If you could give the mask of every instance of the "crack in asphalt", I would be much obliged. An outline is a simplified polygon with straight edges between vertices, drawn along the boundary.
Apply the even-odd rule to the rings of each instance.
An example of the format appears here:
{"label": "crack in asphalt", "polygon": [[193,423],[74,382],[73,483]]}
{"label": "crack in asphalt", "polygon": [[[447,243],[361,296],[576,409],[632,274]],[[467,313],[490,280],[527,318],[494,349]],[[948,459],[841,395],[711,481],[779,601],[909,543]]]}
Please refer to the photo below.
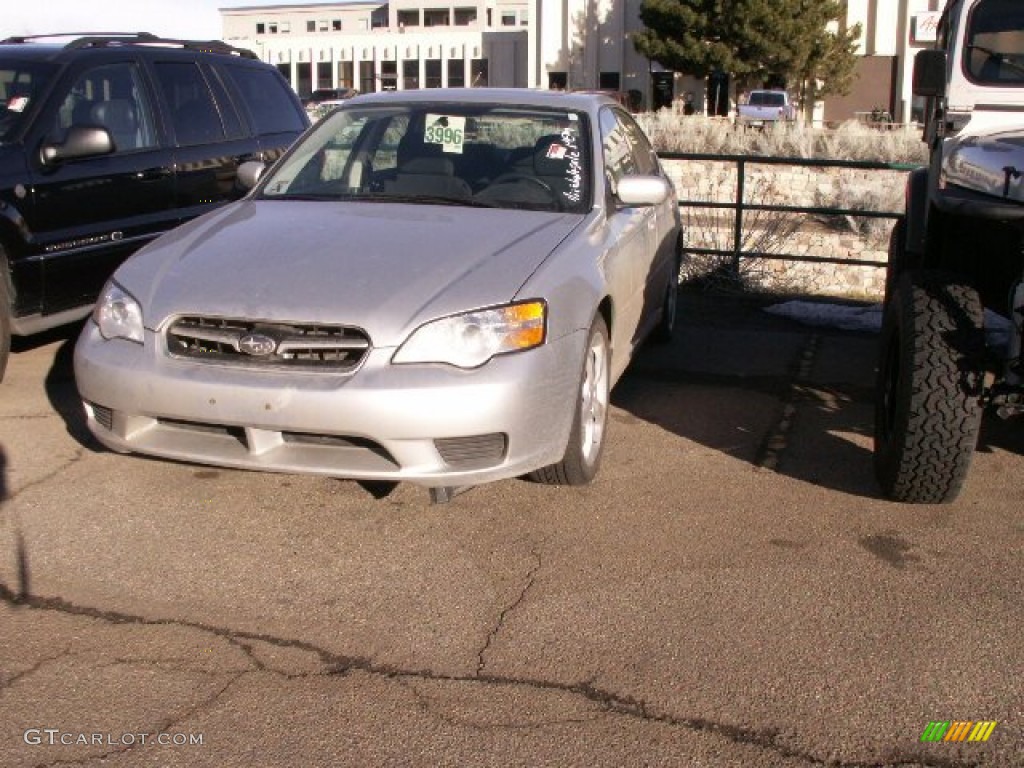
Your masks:
{"label": "crack in asphalt", "polygon": [[[684,717],[657,711],[643,699],[601,688],[592,680],[576,683],[486,674],[479,669],[472,675],[440,674],[427,669],[406,669],[378,664],[367,658],[336,653],[306,641],[232,629],[184,619],[158,619],[75,604],[62,598],[17,594],[0,581],[0,601],[16,609],[25,608],[84,617],[115,625],[170,626],[192,629],[213,635],[240,649],[251,661],[255,670],[286,678],[344,676],[357,672],[401,683],[418,681],[521,688],[535,691],[568,694],[595,704],[611,715],[714,735],[737,745],[754,747],[781,757],[832,768],[878,768],[878,761],[846,761],[818,756],[785,744],[778,729],[732,725],[697,717]],[[305,651],[317,657],[323,668],[323,672],[295,675],[274,669],[255,657],[253,644],[258,642],[279,648]],[[895,768],[969,768],[977,763],[902,753],[886,759],[883,765]],[[254,670],[246,669],[233,674],[219,690],[182,714],[162,722],[157,728],[164,731],[211,707],[236,682]],[[138,746],[127,745],[108,754],[42,764],[40,768],[100,760]],[[520,597],[501,613],[504,618],[520,604],[533,582],[540,564],[540,556],[534,551],[536,561]]]}
{"label": "crack in asphalt", "polygon": [[497,621],[490,631],[484,644],[478,653],[478,662],[476,672],[478,678],[486,666],[486,655],[498,634],[502,629],[509,615],[517,609],[524,601],[527,594],[534,585],[537,574],[542,566],[542,559],[537,549],[532,549],[531,554],[535,562],[526,576],[526,582],[517,598],[500,612]]}
{"label": "crack in asphalt", "polygon": [[8,490],[6,500],[11,501],[26,491],[37,486],[48,482],[69,469],[80,461],[86,456],[87,452],[86,448],[78,448],[72,456],[63,463],[46,474],[27,483],[16,490]]}

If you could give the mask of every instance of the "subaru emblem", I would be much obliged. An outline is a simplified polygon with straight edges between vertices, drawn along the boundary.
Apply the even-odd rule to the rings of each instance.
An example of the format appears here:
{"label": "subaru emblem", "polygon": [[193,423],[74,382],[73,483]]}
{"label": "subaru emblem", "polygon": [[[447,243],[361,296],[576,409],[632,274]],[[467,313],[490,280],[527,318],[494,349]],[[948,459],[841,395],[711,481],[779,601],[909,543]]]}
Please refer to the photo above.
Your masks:
{"label": "subaru emblem", "polygon": [[258,334],[247,334],[240,339],[238,343],[238,348],[240,352],[252,356],[267,356],[273,354],[276,348],[276,342],[271,338],[267,336]]}

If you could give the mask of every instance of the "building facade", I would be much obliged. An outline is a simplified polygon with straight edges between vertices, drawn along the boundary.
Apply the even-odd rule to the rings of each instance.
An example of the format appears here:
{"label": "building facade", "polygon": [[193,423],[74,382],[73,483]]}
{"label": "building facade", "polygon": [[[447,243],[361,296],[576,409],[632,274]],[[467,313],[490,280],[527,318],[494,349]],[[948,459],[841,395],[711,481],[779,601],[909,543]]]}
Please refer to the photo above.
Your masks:
{"label": "building facade", "polygon": [[[349,1],[221,8],[224,40],[256,51],[262,60],[275,64],[302,97],[319,88],[350,87],[365,92],[419,88],[481,86],[608,90],[624,94],[637,109],[656,109],[678,103],[692,104],[697,112],[726,113],[738,95],[726,76],[704,79],[666,70],[636,52],[630,39],[640,28],[640,0],[397,0],[388,2]],[[882,110],[902,122],[915,117],[909,87],[914,52],[932,41],[941,0],[847,0],[847,25],[862,25],[857,78],[849,96],[828,99],[818,110],[818,117],[832,123]]]}

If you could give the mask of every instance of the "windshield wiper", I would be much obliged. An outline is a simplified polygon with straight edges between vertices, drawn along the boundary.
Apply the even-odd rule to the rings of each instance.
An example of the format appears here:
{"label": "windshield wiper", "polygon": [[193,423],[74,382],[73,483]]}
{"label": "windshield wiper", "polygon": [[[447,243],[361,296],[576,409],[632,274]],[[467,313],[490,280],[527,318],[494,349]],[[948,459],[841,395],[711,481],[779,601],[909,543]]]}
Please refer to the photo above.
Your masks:
{"label": "windshield wiper", "polygon": [[971,50],[976,50],[989,56],[1000,64],[1004,64],[1020,73],[1024,73],[1024,65],[1014,59],[1020,55],[1014,52],[1000,52],[982,45],[972,44],[968,44],[966,47]]}
{"label": "windshield wiper", "polygon": [[492,204],[464,197],[435,196],[421,195],[402,195],[379,193],[367,193],[347,196],[343,200],[390,203],[398,203],[432,205],[441,205],[461,207],[470,207],[491,208],[496,207]]}

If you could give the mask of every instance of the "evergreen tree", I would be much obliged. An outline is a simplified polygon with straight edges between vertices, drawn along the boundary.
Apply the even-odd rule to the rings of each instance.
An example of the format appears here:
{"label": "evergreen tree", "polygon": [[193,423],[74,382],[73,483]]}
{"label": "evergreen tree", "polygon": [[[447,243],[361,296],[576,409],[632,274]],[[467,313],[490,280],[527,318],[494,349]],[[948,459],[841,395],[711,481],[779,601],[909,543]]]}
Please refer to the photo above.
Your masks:
{"label": "evergreen tree", "polygon": [[728,73],[740,89],[770,85],[787,85],[802,97],[808,111],[818,97],[831,93],[846,93],[851,83],[856,62],[855,49],[860,25],[844,30],[845,4],[840,0],[643,0],[639,16],[646,28],[634,36],[634,46],[639,53],[669,69],[704,78],[716,70]]}

